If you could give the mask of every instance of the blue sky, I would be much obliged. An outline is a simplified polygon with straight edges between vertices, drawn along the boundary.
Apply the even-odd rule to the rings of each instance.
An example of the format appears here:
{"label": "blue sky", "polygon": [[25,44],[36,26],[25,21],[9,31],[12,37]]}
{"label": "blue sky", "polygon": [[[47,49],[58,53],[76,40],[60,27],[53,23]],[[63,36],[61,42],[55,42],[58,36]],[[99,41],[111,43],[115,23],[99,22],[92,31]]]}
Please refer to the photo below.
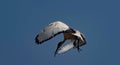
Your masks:
{"label": "blue sky", "polygon": [[[0,23],[0,28],[1,32],[0,37],[0,65],[74,65],[120,65],[120,46],[119,37],[120,29],[119,31],[120,25],[120,5],[118,0],[98,0],[100,1],[94,0],[58,0],[60,1],[54,0],[7,0],[9,1],[4,1],[0,2],[1,7],[0,18],[1,16]],[[41,45],[36,45],[34,41],[35,36],[47,25],[52,22],[56,21],[58,20],[62,21],[65,23],[69,25],[73,28],[80,30],[85,36],[88,44],[80,48],[83,50],[79,53],[74,49],[64,54],[54,57],[54,52],[59,41],[62,40],[62,34],[57,36]]]}

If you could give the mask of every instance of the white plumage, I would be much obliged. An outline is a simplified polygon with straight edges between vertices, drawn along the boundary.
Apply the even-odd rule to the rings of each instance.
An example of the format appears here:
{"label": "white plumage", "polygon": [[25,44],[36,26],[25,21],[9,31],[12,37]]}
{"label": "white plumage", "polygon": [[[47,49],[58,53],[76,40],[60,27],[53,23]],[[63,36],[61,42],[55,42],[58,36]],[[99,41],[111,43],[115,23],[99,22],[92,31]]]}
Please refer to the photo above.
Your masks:
{"label": "white plumage", "polygon": [[65,31],[69,29],[69,28],[70,27],[65,24],[59,21],[55,22],[54,22],[50,24],[44,29],[39,33],[37,39],[39,39],[35,42],[41,43],[51,38],[56,35]]}
{"label": "white plumage", "polygon": [[[73,48],[74,47],[78,49],[79,51],[79,47],[86,44],[86,41],[83,35],[84,34],[82,34],[77,30],[75,30],[71,28],[67,25],[66,24],[59,21],[55,21],[57,22],[54,22],[50,24],[46,27],[36,36],[35,40],[37,44],[40,44],[48,40],[61,33],[65,34],[64,35],[64,39],[60,42],[58,44],[57,48],[55,52],[55,56],[57,54],[59,54],[63,53]],[[71,40],[71,42],[70,43],[66,45],[61,48],[62,44],[67,40]]]}
{"label": "white plumage", "polygon": [[74,46],[73,44],[75,40],[72,40],[71,42],[65,45],[58,50],[57,54],[61,54],[66,52],[75,47]]}

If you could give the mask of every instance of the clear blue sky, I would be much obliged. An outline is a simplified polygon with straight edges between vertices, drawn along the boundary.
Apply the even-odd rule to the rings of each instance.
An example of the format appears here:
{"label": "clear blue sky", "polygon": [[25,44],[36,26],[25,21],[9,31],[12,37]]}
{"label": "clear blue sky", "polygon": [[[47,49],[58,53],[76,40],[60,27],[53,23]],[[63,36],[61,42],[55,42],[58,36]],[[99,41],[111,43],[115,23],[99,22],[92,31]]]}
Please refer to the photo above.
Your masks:
{"label": "clear blue sky", "polygon": [[[120,14],[120,1],[118,0],[58,0],[9,0],[7,1],[5,0],[0,2],[0,30],[0,65],[120,65]],[[82,50],[79,54],[76,50],[76,49],[71,50],[65,54],[59,55],[56,57],[54,57],[54,52],[56,48],[58,42],[62,39],[61,35],[57,36],[41,45],[36,45],[34,41],[35,36],[47,25],[52,22],[57,21],[55,20],[60,20],[74,28],[79,30],[84,33],[85,37],[86,35],[87,44],[81,48]]]}

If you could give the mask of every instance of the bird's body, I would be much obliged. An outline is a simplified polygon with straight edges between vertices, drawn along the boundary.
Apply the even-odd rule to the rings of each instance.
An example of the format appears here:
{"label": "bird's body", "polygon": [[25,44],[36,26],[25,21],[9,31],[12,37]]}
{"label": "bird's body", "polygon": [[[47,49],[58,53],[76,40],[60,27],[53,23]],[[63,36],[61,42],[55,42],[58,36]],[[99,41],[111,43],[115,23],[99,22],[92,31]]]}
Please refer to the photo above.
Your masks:
{"label": "bird's body", "polygon": [[[57,22],[54,22],[50,24],[46,27],[36,36],[35,40],[37,44],[40,44],[48,40],[61,33],[63,33],[64,37],[64,39],[60,42],[58,44],[57,48],[55,52],[55,55],[58,54],[58,51],[59,53],[60,54],[59,50],[60,51],[63,51],[60,53],[62,53],[65,52],[70,49],[74,47],[78,49],[79,51],[79,47],[86,44],[86,41],[83,35],[77,30],[71,28],[67,25],[66,24],[59,21],[55,21]],[[62,49],[61,47],[62,45],[66,40],[71,40],[71,44],[70,42],[66,47],[65,45]],[[61,48],[61,50],[59,49]]]}
{"label": "bird's body", "polygon": [[71,39],[75,39],[75,35],[74,37],[71,33],[64,33],[64,38],[65,40],[69,39],[73,40]]}

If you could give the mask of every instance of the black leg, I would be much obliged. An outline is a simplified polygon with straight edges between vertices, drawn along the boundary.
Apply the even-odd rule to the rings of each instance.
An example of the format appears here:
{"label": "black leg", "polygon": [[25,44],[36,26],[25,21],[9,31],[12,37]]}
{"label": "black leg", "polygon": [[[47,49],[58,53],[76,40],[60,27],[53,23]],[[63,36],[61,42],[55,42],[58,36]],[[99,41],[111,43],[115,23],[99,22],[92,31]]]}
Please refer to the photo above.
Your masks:
{"label": "black leg", "polygon": [[75,48],[76,46],[76,41],[78,40],[75,40],[73,44],[74,46]]}
{"label": "black leg", "polygon": [[80,42],[78,38],[77,41],[77,47],[76,45],[78,52],[80,51],[79,44]]}
{"label": "black leg", "polygon": [[58,50],[62,45],[65,41],[64,39],[63,41],[59,42],[57,46],[57,49],[55,51],[54,56],[56,56]]}
{"label": "black leg", "polygon": [[75,36],[75,40],[73,44],[75,48],[76,47],[78,46],[78,44],[79,40],[77,36]]}
{"label": "black leg", "polygon": [[77,47],[78,52],[82,50],[81,48],[80,50],[81,43],[82,43],[78,38],[77,40],[77,44],[76,49]]}
{"label": "black leg", "polygon": [[79,39],[76,39],[73,44],[76,49],[77,47],[78,53],[80,49],[79,46]]}

